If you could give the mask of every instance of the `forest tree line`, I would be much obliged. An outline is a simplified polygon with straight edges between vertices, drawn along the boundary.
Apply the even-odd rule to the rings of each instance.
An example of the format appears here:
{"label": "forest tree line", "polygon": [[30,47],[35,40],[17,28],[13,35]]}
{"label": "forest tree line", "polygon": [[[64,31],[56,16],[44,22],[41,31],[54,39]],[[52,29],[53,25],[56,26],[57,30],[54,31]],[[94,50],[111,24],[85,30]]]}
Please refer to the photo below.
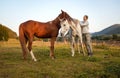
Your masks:
{"label": "forest tree line", "polygon": [[8,41],[9,38],[17,38],[17,34],[13,31],[5,26],[1,24],[0,25],[0,41]]}

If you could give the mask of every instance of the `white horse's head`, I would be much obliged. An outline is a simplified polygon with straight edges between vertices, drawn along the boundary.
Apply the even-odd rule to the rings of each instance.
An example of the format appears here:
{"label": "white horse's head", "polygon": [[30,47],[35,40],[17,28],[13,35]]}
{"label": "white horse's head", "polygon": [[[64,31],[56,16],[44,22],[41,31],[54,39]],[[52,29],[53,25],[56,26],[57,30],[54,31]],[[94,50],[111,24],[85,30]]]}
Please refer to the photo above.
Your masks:
{"label": "white horse's head", "polygon": [[62,37],[65,37],[69,31],[70,29],[70,25],[68,21],[68,20],[65,19],[60,22],[61,27],[59,32]]}

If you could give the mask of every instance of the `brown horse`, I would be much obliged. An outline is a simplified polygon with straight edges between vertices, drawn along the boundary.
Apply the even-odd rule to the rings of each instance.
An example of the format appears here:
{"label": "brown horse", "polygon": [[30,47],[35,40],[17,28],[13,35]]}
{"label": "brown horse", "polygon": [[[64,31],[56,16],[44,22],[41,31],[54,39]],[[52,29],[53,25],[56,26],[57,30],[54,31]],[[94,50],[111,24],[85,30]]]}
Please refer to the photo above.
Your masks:
{"label": "brown horse", "polygon": [[[32,44],[34,36],[35,36],[39,38],[51,38],[50,54],[50,58],[51,56],[53,60],[55,58],[54,53],[54,43],[58,34],[58,32],[61,26],[60,25],[61,19],[68,19],[69,21],[70,17],[66,12],[65,12],[61,10],[62,13],[58,15],[58,17],[52,21],[51,21],[44,23],[31,20],[25,22],[21,24],[20,23],[19,30],[19,38],[21,45],[23,53],[24,60],[25,58],[26,60],[27,52],[29,51],[33,60],[36,61],[37,61],[32,51]],[[28,47],[26,47],[26,45],[28,42]]]}

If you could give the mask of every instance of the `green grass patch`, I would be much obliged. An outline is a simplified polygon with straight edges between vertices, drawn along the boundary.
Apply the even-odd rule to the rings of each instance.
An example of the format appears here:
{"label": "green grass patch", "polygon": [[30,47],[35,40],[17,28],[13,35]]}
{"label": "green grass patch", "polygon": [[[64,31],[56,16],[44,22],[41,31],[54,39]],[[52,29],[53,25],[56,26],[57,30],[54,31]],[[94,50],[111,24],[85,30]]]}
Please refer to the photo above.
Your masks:
{"label": "green grass patch", "polygon": [[[84,56],[76,51],[74,57],[71,56],[71,52],[70,47],[71,46],[60,43],[55,45],[55,54],[56,58],[57,59],[53,60],[49,57],[49,46],[46,44],[43,45],[45,46],[36,46],[38,45],[33,46],[33,51],[38,61],[36,62],[34,62],[31,58],[30,54],[28,52],[27,59],[28,60],[23,60],[22,57],[22,51],[20,47],[17,47],[20,44],[15,44],[12,48],[12,46],[6,47],[8,45],[2,46],[1,44],[0,51],[0,78],[119,78],[120,68],[120,58],[118,46],[117,49],[109,47],[110,46],[100,46],[102,45],[93,46],[93,50],[94,54],[92,57]],[[17,45],[16,48],[15,45],[16,45]]]}

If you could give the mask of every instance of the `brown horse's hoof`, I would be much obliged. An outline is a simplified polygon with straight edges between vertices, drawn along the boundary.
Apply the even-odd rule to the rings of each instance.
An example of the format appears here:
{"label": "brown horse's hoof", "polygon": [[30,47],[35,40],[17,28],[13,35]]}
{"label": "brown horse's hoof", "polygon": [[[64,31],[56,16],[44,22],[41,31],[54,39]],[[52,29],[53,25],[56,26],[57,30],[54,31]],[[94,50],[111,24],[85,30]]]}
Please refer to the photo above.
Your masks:
{"label": "brown horse's hoof", "polygon": [[55,56],[50,57],[52,58],[53,61],[55,58]]}
{"label": "brown horse's hoof", "polygon": [[24,58],[21,58],[21,59],[23,62],[28,60]]}
{"label": "brown horse's hoof", "polygon": [[21,59],[26,60],[25,56],[24,58]]}

